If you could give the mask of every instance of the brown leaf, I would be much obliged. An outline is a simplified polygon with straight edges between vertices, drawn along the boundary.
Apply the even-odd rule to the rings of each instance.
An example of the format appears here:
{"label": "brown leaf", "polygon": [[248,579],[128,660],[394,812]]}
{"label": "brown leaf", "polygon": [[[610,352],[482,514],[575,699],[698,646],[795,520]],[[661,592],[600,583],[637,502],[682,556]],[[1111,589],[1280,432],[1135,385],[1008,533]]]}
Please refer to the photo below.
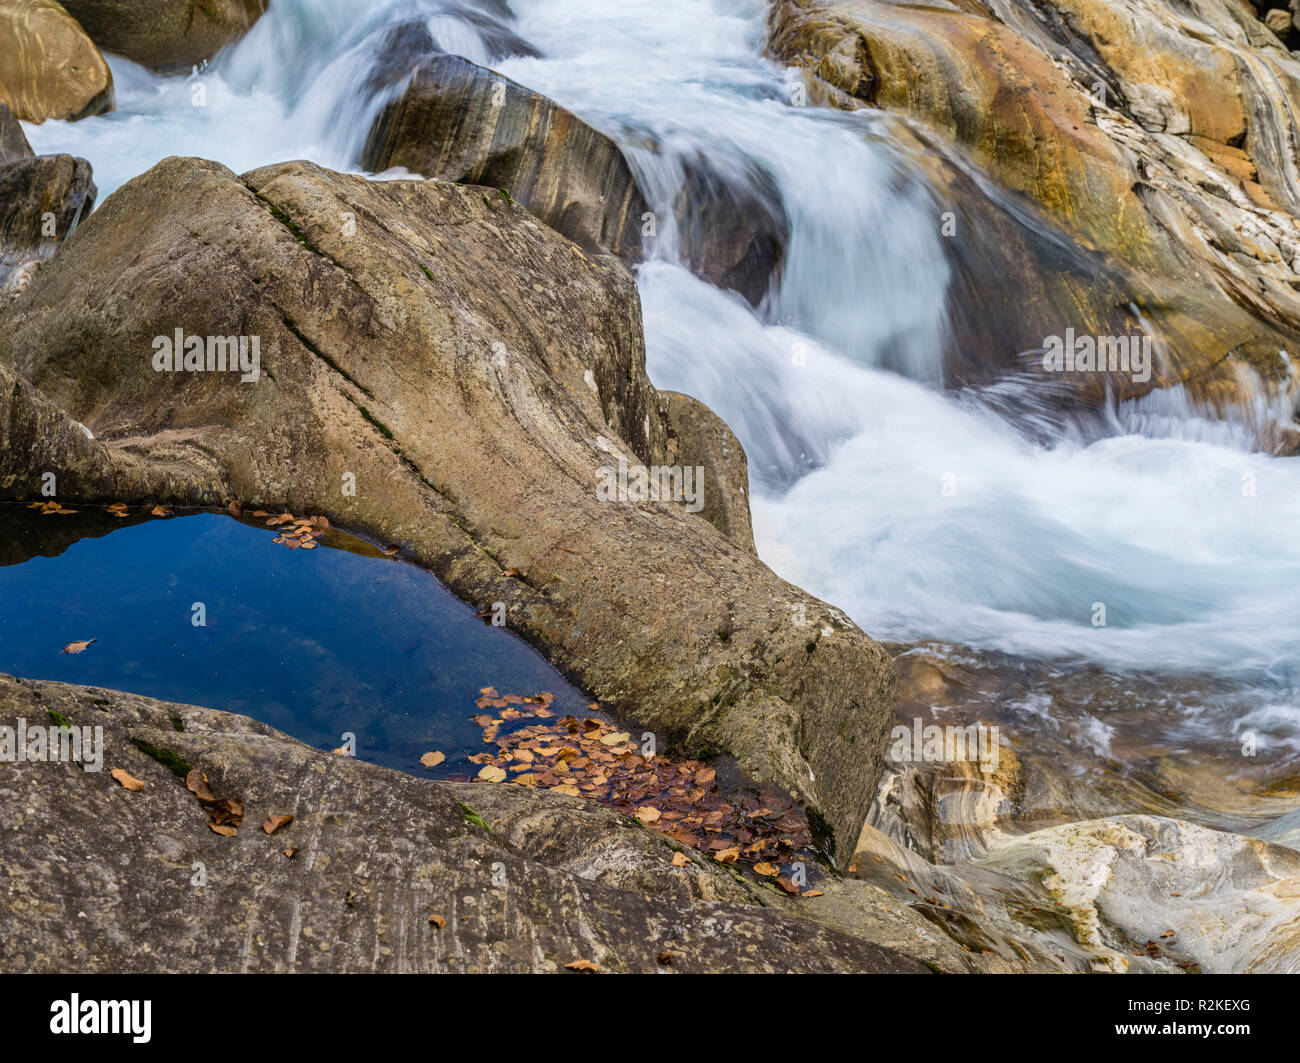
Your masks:
{"label": "brown leaf", "polygon": [[172,515],[172,510],[162,505],[155,505],[150,511],[151,515],[158,517],[164,517]]}
{"label": "brown leaf", "polygon": [[754,865],[753,870],[758,874],[765,877],[775,877],[779,875],[779,869],[777,866],[767,862],[761,862]]}
{"label": "brown leaf", "polygon": [[400,546],[393,544],[389,544],[383,548],[383,555],[390,557],[396,557],[400,552]]}
{"label": "brown leaf", "polygon": [[690,862],[689,858],[682,852],[675,852],[672,858],[672,862],[673,866],[680,867],[688,866]]}
{"label": "brown leaf", "polygon": [[649,806],[641,806],[636,810],[635,817],[643,824],[651,824],[660,819],[661,814],[659,809]]}
{"label": "brown leaf", "polygon": [[423,766],[427,768],[432,768],[442,763],[446,760],[445,754],[439,751],[432,751],[421,756],[420,761]]}
{"label": "brown leaf", "polygon": [[210,802],[215,801],[215,794],[209,786],[205,775],[196,768],[190,770],[186,778],[186,785],[188,790],[196,795],[201,802]]}
{"label": "brown leaf", "polygon": [[740,852],[738,847],[731,847],[722,850],[716,853],[715,858],[718,862],[726,864],[734,863],[739,859]]}
{"label": "brown leaf", "polygon": [[242,515],[242,504],[237,500],[232,500],[227,507],[228,512],[233,516],[238,517]]}
{"label": "brown leaf", "polygon": [[94,643],[98,639],[89,639],[91,640],[75,641],[69,643],[64,646],[62,652],[66,654],[79,654],[85,651],[90,644]]}
{"label": "brown leaf", "polygon": [[566,968],[577,972],[590,973],[596,973],[599,969],[599,964],[593,961],[584,959],[578,959],[565,964]]}
{"label": "brown leaf", "polygon": [[802,897],[807,898],[819,897],[823,895],[823,891],[814,889],[805,891],[802,893]]}
{"label": "brown leaf", "polygon": [[231,837],[235,836],[237,832],[235,828],[231,826],[214,823],[208,823],[209,829],[218,834],[225,837]]}
{"label": "brown leaf", "polygon": [[503,577],[510,578],[514,577],[518,575],[518,570],[513,568],[509,568],[502,571]]}
{"label": "brown leaf", "polygon": [[506,771],[494,765],[484,765],[478,774],[478,778],[482,779],[488,782],[495,783],[503,781],[507,776]]}
{"label": "brown leaf", "polygon": [[295,818],[291,815],[287,814],[285,815],[278,815],[268,816],[262,825],[262,829],[269,835],[274,834],[277,830],[291,822]]}
{"label": "brown leaf", "polygon": [[111,770],[110,775],[125,788],[132,791],[139,791],[145,788],[145,782],[134,777],[123,769],[118,768]]}
{"label": "brown leaf", "polygon": [[297,847],[293,847],[282,850],[285,856],[291,859],[300,851]]}
{"label": "brown leaf", "polygon": [[428,923],[434,925],[440,930],[446,926],[446,921],[445,917],[437,913],[429,914]]}

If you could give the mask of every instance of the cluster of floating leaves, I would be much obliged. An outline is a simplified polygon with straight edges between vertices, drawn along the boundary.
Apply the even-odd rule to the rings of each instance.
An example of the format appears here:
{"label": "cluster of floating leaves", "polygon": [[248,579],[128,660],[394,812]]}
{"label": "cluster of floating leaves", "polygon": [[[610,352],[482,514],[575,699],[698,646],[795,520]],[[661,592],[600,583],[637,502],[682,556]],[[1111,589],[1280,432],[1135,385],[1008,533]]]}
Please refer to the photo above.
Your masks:
{"label": "cluster of floating leaves", "polygon": [[[753,796],[728,794],[718,785],[716,770],[698,760],[675,761],[665,756],[645,755],[627,733],[595,718],[580,719],[569,714],[556,720],[549,707],[555,698],[550,694],[500,696],[493,687],[482,689],[477,708],[495,710],[472,717],[483,730],[483,739],[500,751],[475,754],[467,759],[480,766],[477,779],[491,783],[505,782],[588,798],[638,819],[642,824],[722,863],[745,863],[792,894],[802,892],[791,879],[781,874],[780,865],[796,862],[813,845],[807,816],[792,800],[772,790]],[[554,721],[513,726],[528,718]],[[688,858],[679,853],[673,862],[683,867]],[[820,891],[808,890],[803,896],[818,896]]]}
{"label": "cluster of floating leaves", "polygon": [[[255,509],[249,515],[254,518],[263,519],[268,527],[281,529],[272,541],[291,550],[302,549],[312,550],[318,548],[317,540],[330,529],[330,522],[325,516],[297,517],[287,511],[277,514],[261,509]],[[227,511],[236,518],[244,516],[242,504],[236,499],[228,504]]]}

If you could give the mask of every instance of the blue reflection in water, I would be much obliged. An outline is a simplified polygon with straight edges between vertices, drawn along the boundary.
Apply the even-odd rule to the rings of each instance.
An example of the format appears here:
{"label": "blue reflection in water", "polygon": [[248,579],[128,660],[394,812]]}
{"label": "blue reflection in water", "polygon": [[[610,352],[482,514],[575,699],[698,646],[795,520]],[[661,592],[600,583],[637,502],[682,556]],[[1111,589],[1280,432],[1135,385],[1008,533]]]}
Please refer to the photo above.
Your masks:
{"label": "blue reflection in water", "polygon": [[[29,510],[3,506],[0,519],[0,672],[124,690],[165,700],[206,706],[254,717],[319,748],[332,749],[353,731],[361,758],[420,773],[419,755],[440,749],[449,759],[437,774],[477,769],[462,758],[485,750],[480,729],[470,720],[479,688],[493,685],[503,694],[554,693],[554,714],[590,715],[584,698],[536,651],[504,630],[487,626],[424,569],[385,558],[371,545],[332,531],[321,550],[291,550],[273,544],[270,530],[209,512],[152,520],[104,533],[104,514],[84,510],[76,516],[39,516]],[[66,642],[93,638],[98,640],[79,656],[61,653]],[[206,627],[192,624],[195,602],[206,608]]]}

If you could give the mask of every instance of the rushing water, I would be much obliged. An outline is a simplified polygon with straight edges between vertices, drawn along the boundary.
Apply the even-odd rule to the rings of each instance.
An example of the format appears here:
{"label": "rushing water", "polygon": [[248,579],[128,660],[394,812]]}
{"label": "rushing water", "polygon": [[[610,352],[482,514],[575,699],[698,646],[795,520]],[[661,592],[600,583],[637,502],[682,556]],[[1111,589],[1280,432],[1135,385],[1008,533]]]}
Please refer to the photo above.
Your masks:
{"label": "rushing water", "polygon": [[[618,139],[661,218],[681,186],[684,160],[700,155],[735,183],[766,174],[791,225],[782,281],[759,310],[695,277],[678,263],[675,235],[667,224],[638,274],[654,383],[697,395],[729,421],[750,454],[759,552],[782,574],[848,611],[868,632],[900,640],[933,637],[1029,656],[1078,657],[1112,668],[1211,674],[1243,684],[1254,708],[1286,730],[1299,730],[1294,659],[1300,636],[1300,462],[1259,454],[1245,425],[1209,418],[1172,393],[1123,407],[1084,429],[1037,420],[1032,434],[1019,427],[1034,398],[1013,382],[982,397],[940,390],[948,274],[939,243],[939,208],[870,115],[791,106],[790,74],[762,57],[765,3],[755,0],[511,0],[512,15],[485,31],[455,14],[464,4],[427,0],[277,0],[248,37],[195,78],[160,79],[115,59],[119,109],[113,116],[27,129],[37,151],[71,151],[91,159],[101,189],[107,192],[167,154],[199,154],[241,169],[299,156],[350,170],[381,100],[366,90],[383,27],[413,17],[425,19],[438,44],[546,93]],[[502,28],[515,32],[540,55],[509,54]]]}

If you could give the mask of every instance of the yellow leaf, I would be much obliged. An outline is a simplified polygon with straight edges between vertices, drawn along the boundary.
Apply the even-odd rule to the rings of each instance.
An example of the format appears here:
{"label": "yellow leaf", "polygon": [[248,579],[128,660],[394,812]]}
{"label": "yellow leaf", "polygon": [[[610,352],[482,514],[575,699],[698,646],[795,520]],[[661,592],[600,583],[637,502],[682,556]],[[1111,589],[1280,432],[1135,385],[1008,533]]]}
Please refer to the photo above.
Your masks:
{"label": "yellow leaf", "polygon": [[503,769],[491,764],[483,766],[478,774],[478,778],[494,783],[503,781],[507,777],[507,773]]}
{"label": "yellow leaf", "polygon": [[440,930],[444,928],[446,924],[446,919],[440,914],[434,913],[429,915],[428,920],[429,923],[435,926]]}
{"label": "yellow leaf", "polygon": [[776,877],[779,873],[779,868],[771,863],[765,862],[761,862],[754,865],[753,869],[757,874],[767,877]]}
{"label": "yellow leaf", "polygon": [[660,817],[661,813],[657,808],[646,806],[640,806],[635,813],[636,818],[642,823],[647,825],[656,822]]}
{"label": "yellow leaf", "polygon": [[446,758],[442,752],[436,751],[425,753],[420,759],[421,764],[427,768],[432,768],[444,762]]}
{"label": "yellow leaf", "polygon": [[593,961],[584,959],[578,959],[565,964],[566,968],[577,972],[590,973],[596,973],[599,969],[599,964]]}
{"label": "yellow leaf", "polygon": [[675,852],[672,858],[672,865],[678,867],[684,867],[690,864],[689,858],[683,852]]}
{"label": "yellow leaf", "polygon": [[716,854],[715,858],[718,862],[726,864],[734,863],[738,860],[740,853],[738,847],[732,847],[721,851]]}

